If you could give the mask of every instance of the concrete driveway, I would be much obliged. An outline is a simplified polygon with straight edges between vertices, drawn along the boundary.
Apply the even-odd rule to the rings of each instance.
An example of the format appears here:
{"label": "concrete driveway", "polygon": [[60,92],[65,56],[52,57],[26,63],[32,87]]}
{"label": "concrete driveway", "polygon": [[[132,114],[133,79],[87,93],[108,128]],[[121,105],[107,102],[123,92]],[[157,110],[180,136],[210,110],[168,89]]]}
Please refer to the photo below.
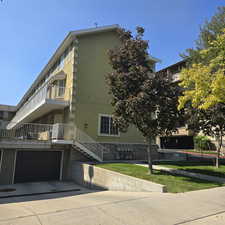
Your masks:
{"label": "concrete driveway", "polygon": [[178,194],[162,193],[139,193],[107,191],[88,193],[76,195],[76,192],[24,197],[19,197],[7,199],[0,199],[0,225],[173,225],[183,224],[188,225],[196,224],[225,225],[225,187],[211,189]]}

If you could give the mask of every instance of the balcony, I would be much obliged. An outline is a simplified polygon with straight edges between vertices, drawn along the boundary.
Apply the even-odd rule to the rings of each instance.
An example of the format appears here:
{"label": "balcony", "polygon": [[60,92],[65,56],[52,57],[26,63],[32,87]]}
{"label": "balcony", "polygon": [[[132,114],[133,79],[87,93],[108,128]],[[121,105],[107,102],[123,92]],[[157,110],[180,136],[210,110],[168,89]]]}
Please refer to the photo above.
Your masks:
{"label": "balcony", "polygon": [[49,85],[47,82],[43,87],[39,88],[25,103],[17,112],[13,119],[10,122],[7,127],[7,129],[11,129],[18,125],[22,123],[27,123],[31,122],[41,116],[53,110],[59,109],[63,109],[69,105],[69,101],[68,101],[64,99],[65,91],[65,87]]}
{"label": "balcony", "polygon": [[105,147],[98,143],[85,133],[74,125],[55,123],[57,124],[48,124],[26,123],[22,123],[15,126],[11,129],[0,129],[0,148],[8,148],[10,149],[14,147],[18,148],[28,147],[33,149],[36,148],[40,148],[41,144],[43,149],[45,145],[45,147],[51,146],[51,144],[60,145],[70,145],[73,150],[78,151],[86,156],[91,159],[99,161],[103,161],[103,152],[105,151]]}

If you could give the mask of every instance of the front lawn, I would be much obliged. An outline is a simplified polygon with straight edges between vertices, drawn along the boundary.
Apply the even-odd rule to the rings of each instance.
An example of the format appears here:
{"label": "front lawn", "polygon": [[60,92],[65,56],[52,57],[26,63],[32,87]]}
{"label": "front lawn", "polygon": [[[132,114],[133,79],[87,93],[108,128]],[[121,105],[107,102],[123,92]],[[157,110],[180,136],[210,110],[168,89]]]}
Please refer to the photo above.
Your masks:
{"label": "front lawn", "polygon": [[154,175],[149,175],[148,172],[148,168],[142,166],[134,165],[136,164],[116,163],[108,163],[104,164],[99,164],[95,166],[118,172],[127,175],[146,180],[150,181],[164,185],[166,185],[167,189],[168,192],[175,193],[191,191],[210,188],[217,187],[223,185],[213,182],[206,181],[194,178],[187,177],[175,175],[160,171],[154,171]]}
{"label": "front lawn", "polygon": [[173,161],[169,162],[164,161],[166,162],[159,162],[155,164],[167,167],[174,168],[181,170],[189,171],[190,172],[199,173],[207,175],[220,177],[225,178],[225,166],[224,164],[219,166],[218,170],[215,166],[213,166],[212,162],[204,162],[182,161]]}

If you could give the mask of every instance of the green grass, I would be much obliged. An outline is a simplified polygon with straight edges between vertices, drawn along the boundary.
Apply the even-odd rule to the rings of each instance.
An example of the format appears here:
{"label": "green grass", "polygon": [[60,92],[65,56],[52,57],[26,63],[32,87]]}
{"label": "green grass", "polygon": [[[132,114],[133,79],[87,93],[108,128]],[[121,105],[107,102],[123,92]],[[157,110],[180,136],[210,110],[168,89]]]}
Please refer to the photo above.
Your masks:
{"label": "green grass", "polygon": [[225,178],[225,166],[224,164],[217,168],[214,166],[213,165],[212,161],[210,162],[198,162],[180,161],[176,162],[174,161],[168,162],[168,161],[166,162],[158,162],[157,165],[161,165],[167,167],[174,168],[191,172],[204,174],[207,175],[220,177]]}
{"label": "green grass", "polygon": [[223,186],[219,184],[214,182],[210,182],[194,178],[180,176],[176,175],[172,175],[168,173],[160,171],[154,171],[154,175],[149,175],[148,172],[148,168],[141,166],[132,164],[118,163],[110,163],[106,164],[99,164],[95,166],[103,168],[110,170],[123,174],[150,181],[164,185],[166,185],[167,189],[168,192],[175,193],[191,191],[210,188],[221,186]]}

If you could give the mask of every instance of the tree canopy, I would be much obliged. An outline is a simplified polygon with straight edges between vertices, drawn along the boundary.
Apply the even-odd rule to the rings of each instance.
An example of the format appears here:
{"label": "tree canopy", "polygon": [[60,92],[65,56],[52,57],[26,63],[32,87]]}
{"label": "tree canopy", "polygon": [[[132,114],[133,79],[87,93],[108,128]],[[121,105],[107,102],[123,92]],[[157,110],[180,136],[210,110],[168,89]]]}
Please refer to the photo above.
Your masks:
{"label": "tree canopy", "polygon": [[225,103],[225,29],[223,29],[223,33],[217,35],[215,39],[208,44],[208,48],[206,49],[199,50],[198,54],[199,58],[199,63],[194,63],[187,68],[182,70],[180,78],[181,81],[180,86],[185,89],[183,95],[179,100],[179,108],[183,108],[187,102],[191,102],[193,107],[202,109],[206,109],[215,105],[218,103]]}
{"label": "tree canopy", "polygon": [[181,71],[180,80],[180,85],[183,89],[183,92],[179,99],[179,109],[185,108],[189,118],[188,122],[189,128],[197,132],[202,132],[206,135],[213,137],[217,142],[217,155],[216,166],[219,167],[219,159],[221,147],[223,142],[223,138],[225,134],[225,7],[220,7],[216,15],[212,17],[211,21],[205,23],[201,28],[199,38],[196,43],[196,49],[188,49],[187,51],[188,55],[184,56],[187,62],[187,67]]}
{"label": "tree canopy", "polygon": [[210,21],[206,20],[204,24],[200,27],[200,31],[198,39],[195,42],[195,48],[188,48],[185,53],[180,55],[189,63],[186,64],[190,64],[202,62],[201,57],[199,57],[199,50],[206,49],[207,49],[212,42],[217,39],[217,36],[222,34],[225,27],[225,6],[220,6],[222,7],[218,7],[216,14],[212,17]]}
{"label": "tree canopy", "polygon": [[177,130],[177,123],[180,119],[181,112],[179,112],[177,108],[178,104],[178,97],[180,93],[180,89],[177,84],[173,82],[172,76],[165,73],[154,73],[152,67],[154,62],[150,60],[147,52],[148,46],[148,42],[142,39],[145,30],[141,27],[137,27],[137,36],[132,36],[131,32],[123,29],[118,29],[118,34],[122,45],[109,51],[109,60],[113,70],[110,74],[107,75],[107,82],[109,86],[109,92],[112,96],[112,105],[114,109],[113,116],[114,122],[122,132],[126,132],[130,124],[136,126],[146,139],[149,144],[148,152],[149,160],[149,167],[151,172],[151,146],[156,136],[170,134]]}

